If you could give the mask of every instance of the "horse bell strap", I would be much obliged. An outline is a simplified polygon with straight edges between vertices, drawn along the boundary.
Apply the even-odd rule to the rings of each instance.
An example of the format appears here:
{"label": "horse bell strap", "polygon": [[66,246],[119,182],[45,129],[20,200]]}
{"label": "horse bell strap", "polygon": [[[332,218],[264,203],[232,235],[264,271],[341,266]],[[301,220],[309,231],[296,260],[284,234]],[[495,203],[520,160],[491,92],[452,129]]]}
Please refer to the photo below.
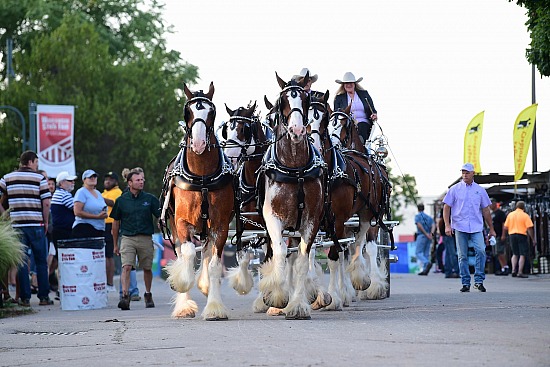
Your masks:
{"label": "horse bell strap", "polygon": [[202,196],[201,208],[202,230],[200,236],[201,241],[204,242],[207,236],[207,220],[209,219],[209,215],[208,213],[209,209],[208,196],[208,188],[202,188],[201,192]]}
{"label": "horse bell strap", "polygon": [[298,215],[295,230],[299,230],[299,229],[301,225],[301,221],[303,210],[305,206],[304,201],[305,195],[303,186],[304,182],[304,178],[300,177],[299,179],[298,177],[298,184],[299,186],[297,196],[297,203]]}
{"label": "horse bell strap", "polygon": [[244,231],[244,226],[243,221],[240,214],[241,198],[239,192],[240,192],[239,187],[239,177],[235,175],[234,180],[234,186],[235,196],[234,207],[236,226],[236,232],[233,237],[231,242],[237,246],[237,251],[242,251],[242,242],[241,238]]}

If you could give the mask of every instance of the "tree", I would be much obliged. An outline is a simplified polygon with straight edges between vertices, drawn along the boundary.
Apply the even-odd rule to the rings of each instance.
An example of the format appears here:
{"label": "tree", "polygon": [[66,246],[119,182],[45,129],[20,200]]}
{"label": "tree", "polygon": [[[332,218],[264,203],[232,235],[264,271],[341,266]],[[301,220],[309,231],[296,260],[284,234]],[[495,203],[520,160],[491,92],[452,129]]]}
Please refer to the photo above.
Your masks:
{"label": "tree", "polygon": [[[15,28],[8,31],[19,39],[14,54],[17,76],[10,84],[0,84],[0,104],[10,104],[25,112],[29,101],[34,100],[41,104],[62,104],[75,105],[75,152],[77,172],[92,168],[101,174],[111,171],[120,172],[125,167],[143,167],[149,179],[146,190],[156,193],[160,191],[162,174],[167,163],[177,153],[179,140],[178,123],[184,102],[181,89],[182,82],[193,82],[197,76],[197,68],[182,61],[179,52],[165,50],[162,34],[168,30],[160,22],[160,14],[154,11],[150,13],[137,10],[138,1],[128,0],[115,2],[103,0],[70,2],[58,1],[36,1],[8,2],[13,8],[10,14],[23,14],[25,18],[9,23]],[[11,170],[21,150],[21,145],[11,143],[10,148],[16,150],[0,157],[0,168],[4,172]],[[14,140],[12,136],[0,136],[0,143],[4,149],[4,141]],[[0,8],[0,25],[3,21],[2,4]],[[36,33],[35,28],[45,30]],[[31,22],[36,27],[28,27]],[[7,27],[2,37],[8,33]]]}
{"label": "tree", "polygon": [[[536,65],[542,76],[550,76],[550,0],[516,0],[517,5],[527,8],[527,14],[529,18],[526,24],[530,34],[531,40],[530,47],[526,51],[526,57],[529,63]],[[514,0],[507,0],[511,2]]]}
{"label": "tree", "polygon": [[392,192],[390,201],[392,212],[392,220],[403,221],[403,215],[398,213],[402,207],[414,204],[416,205],[418,198],[418,192],[416,188],[416,181],[414,177],[408,174],[404,174],[400,176],[394,176],[392,173],[390,168],[388,168],[388,173],[390,181],[392,185]]}

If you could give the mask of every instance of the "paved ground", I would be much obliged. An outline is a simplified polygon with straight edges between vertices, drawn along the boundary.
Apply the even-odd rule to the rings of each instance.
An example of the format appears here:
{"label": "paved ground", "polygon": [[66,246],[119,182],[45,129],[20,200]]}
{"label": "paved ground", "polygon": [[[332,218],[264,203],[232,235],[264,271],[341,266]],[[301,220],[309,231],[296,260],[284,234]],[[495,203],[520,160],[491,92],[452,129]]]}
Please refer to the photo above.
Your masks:
{"label": "paved ground", "polygon": [[[431,273],[427,278],[411,274],[391,274],[391,298],[379,301],[359,301],[340,312],[314,312],[311,321],[287,321],[282,317],[272,317],[251,312],[251,305],[256,295],[238,296],[224,282],[223,297],[230,311],[230,321],[206,322],[199,318],[173,321],[170,317],[171,307],[169,302],[173,292],[160,278],[154,279],[153,292],[157,308],[145,310],[143,302],[132,303],[130,312],[117,310],[118,294],[109,294],[109,308],[89,311],[61,311],[58,301],[54,306],[38,307],[36,298],[30,302],[37,313],[0,320],[0,366],[137,366],[141,365],[220,366],[360,366],[550,366],[550,276],[544,275],[521,279],[488,275],[486,282],[487,293],[474,292],[459,294],[460,280],[444,279],[443,275]],[[194,296],[202,310],[206,299],[194,289]]]}

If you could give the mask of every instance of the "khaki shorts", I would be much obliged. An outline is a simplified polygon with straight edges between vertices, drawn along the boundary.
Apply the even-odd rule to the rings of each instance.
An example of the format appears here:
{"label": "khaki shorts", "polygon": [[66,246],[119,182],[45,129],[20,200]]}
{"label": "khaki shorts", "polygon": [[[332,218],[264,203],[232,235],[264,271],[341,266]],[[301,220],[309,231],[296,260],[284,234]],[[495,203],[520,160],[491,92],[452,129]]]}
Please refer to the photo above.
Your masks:
{"label": "khaki shorts", "polygon": [[120,250],[122,266],[129,265],[136,267],[136,255],[137,257],[141,268],[145,270],[151,270],[154,254],[154,249],[151,235],[124,236],[123,234],[121,241]]}

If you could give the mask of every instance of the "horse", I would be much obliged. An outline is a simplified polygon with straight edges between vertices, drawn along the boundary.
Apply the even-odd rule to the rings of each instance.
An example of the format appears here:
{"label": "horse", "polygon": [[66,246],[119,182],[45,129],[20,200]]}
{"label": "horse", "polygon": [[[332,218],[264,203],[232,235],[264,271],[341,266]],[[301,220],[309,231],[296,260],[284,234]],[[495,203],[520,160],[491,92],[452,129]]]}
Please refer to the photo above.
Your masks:
{"label": "horse", "polygon": [[[328,103],[329,91],[323,94],[318,92],[311,97],[310,108],[308,112],[308,133],[315,148],[321,152],[327,166],[324,177],[325,199],[322,227],[335,244],[330,247],[328,255],[328,266],[330,274],[328,291],[332,297],[332,303],[324,309],[329,310],[341,310],[343,306],[349,306],[356,296],[349,274],[346,270],[346,265],[349,261],[349,250],[340,244],[338,240],[353,235],[345,232],[344,222],[350,217],[349,212],[334,212],[331,206],[332,196],[338,197],[343,196],[336,192],[341,189],[343,179],[347,177],[342,170],[343,157],[341,152],[333,146],[328,131],[329,117],[333,113]],[[354,200],[343,197],[342,200]],[[339,226],[336,232],[336,222]]]}
{"label": "horse", "polygon": [[[282,308],[286,319],[311,319],[311,304],[317,300],[324,306],[330,304],[332,298],[316,282],[315,268],[311,266],[310,251],[320,226],[323,198],[322,178],[324,162],[319,152],[314,149],[307,137],[306,130],[309,99],[304,89],[308,74],[301,83],[293,80],[287,83],[276,74],[276,78],[281,89],[278,100],[275,105],[276,111],[275,141],[264,155],[261,168],[263,184],[260,199],[264,219],[271,242],[272,257],[264,263],[260,269],[262,276],[259,284],[259,288],[266,306]],[[296,258],[292,267],[291,277],[287,280],[287,271],[290,267],[286,260],[287,252],[287,244],[283,237],[283,230],[300,233],[300,240]]]}
{"label": "horse", "polygon": [[[240,204],[240,212],[248,213],[237,218],[237,229],[246,230],[253,230],[264,229],[263,219],[259,214],[255,214],[257,209],[256,188],[257,172],[261,165],[261,160],[271,141],[266,134],[263,125],[255,114],[256,104],[232,110],[226,105],[226,110],[230,117],[229,121],[225,122],[220,126],[222,138],[222,144],[225,153],[231,160],[237,173],[237,198]],[[237,242],[237,253],[238,267],[229,270],[228,277],[230,285],[240,294],[248,294],[253,286],[253,279],[248,267],[250,259],[247,249]],[[268,241],[263,240],[253,246],[260,247],[262,243]]]}
{"label": "horse", "polygon": [[224,154],[215,135],[214,124],[216,109],[212,101],[215,86],[211,82],[208,93],[199,92],[191,92],[184,83],[184,91],[187,101],[184,107],[184,121],[180,122],[185,134],[180,145],[181,149],[177,156],[172,160],[166,170],[161,220],[166,217],[180,244],[174,247],[178,258],[167,266],[168,281],[177,293],[173,300],[174,308],[171,317],[178,318],[194,317],[198,309],[196,302],[189,297],[189,290],[194,286],[195,280],[194,266],[196,234],[200,235],[203,246],[200,267],[196,275],[197,288],[208,298],[202,315],[205,320],[224,320],[228,318],[228,312],[221,298],[221,289],[222,269],[221,256],[228,234],[229,224],[233,217],[234,205],[233,169],[230,161]]}
{"label": "horse", "polygon": [[[387,280],[386,267],[384,263],[378,264],[377,257],[378,250],[376,242],[368,234],[371,228],[376,230],[377,226],[387,229],[383,222],[383,216],[390,217],[390,207],[389,202],[391,191],[391,187],[385,167],[371,155],[366,154],[366,150],[359,137],[358,131],[350,114],[351,104],[343,111],[334,111],[329,118],[328,131],[331,144],[337,147],[341,151],[343,160],[338,158],[337,154],[330,155],[331,159],[339,159],[339,163],[333,171],[330,181],[331,209],[335,216],[335,228],[337,237],[341,239],[345,231],[344,222],[353,215],[357,214],[359,218],[359,227],[355,242],[352,246],[354,251],[351,262],[346,270],[350,273],[353,286],[356,290],[365,291],[359,298],[368,299],[381,299],[386,297],[388,286]],[[329,251],[329,260],[334,261],[337,255]],[[369,261],[364,258],[363,253],[364,247]]]}

